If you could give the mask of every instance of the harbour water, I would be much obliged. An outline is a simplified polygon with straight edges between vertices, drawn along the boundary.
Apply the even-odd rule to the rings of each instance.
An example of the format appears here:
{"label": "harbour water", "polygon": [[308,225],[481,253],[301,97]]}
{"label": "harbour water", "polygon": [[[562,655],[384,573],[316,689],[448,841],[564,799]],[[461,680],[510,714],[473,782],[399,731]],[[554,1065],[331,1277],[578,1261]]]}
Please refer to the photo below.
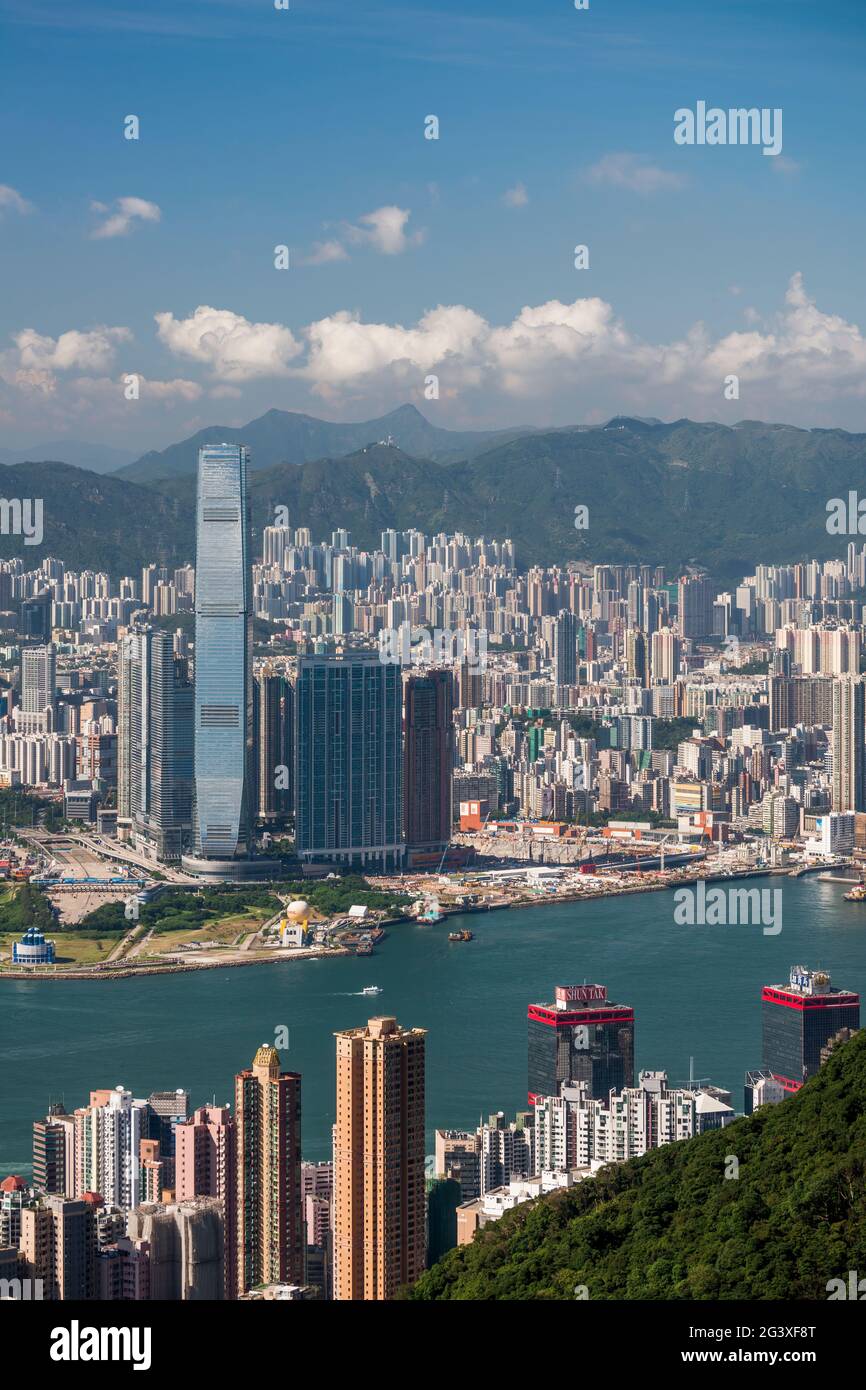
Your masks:
{"label": "harbour water", "polygon": [[[450,919],[436,926],[396,925],[373,957],[294,962],[109,982],[0,982],[0,1175],[31,1172],[31,1122],[45,1114],[50,1099],[63,1100],[68,1111],[87,1102],[89,1090],[122,1084],[138,1096],[182,1086],[195,1104],[233,1099],[233,1073],[250,1064],[257,1045],[289,1029],[282,1065],[303,1075],[303,1150],[308,1159],[328,1158],[334,1110],[334,1030],[358,1025],[373,1014],[392,1013],[404,1024],[428,1028],[428,1152],[434,1127],[473,1127],[481,1115],[526,1107],[526,1007],[529,1002],[550,1000],[555,983],[605,983],[610,998],[636,1008],[636,1067],[666,1069],[673,1083],[685,1081],[693,1055],[696,1075],[732,1089],[736,1109],[742,1109],[743,1071],[761,1064],[761,985],[786,980],[793,963],[830,970],[834,983],[866,994],[866,907],[842,901],[843,886],[812,877],[745,880],[735,886],[782,888],[782,931],[766,936],[759,926],[678,926],[673,892],[656,892],[579,904],[546,905]],[[447,933],[465,925],[475,933],[471,943],[449,943]],[[382,987],[376,996],[359,993],[370,984]]]}

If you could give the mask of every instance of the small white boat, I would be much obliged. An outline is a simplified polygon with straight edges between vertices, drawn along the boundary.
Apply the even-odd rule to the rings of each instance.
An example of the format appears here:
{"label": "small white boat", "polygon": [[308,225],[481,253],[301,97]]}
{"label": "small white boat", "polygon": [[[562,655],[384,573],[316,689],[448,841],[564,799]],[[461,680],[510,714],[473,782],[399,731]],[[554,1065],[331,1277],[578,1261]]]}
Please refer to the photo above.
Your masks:
{"label": "small white boat", "polygon": [[360,991],[361,995],[376,995],[382,992],[381,987],[375,986],[369,986],[364,988]]}

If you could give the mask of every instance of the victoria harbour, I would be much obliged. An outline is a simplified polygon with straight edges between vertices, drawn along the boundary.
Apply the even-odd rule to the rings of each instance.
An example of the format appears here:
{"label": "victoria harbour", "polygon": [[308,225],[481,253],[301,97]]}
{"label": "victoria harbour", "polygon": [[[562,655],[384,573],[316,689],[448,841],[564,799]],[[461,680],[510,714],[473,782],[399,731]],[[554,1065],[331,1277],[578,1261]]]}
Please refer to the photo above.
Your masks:
{"label": "victoria harbour", "polygon": [[285,1303],[386,1304],[395,1319],[428,1302],[543,1303],[605,1376],[687,1363],[843,1364],[836,1300],[866,1301],[866,305],[860,244],[866,3],[437,0],[436,4],[207,0],[45,10],[0,0],[9,15],[0,237],[8,266],[0,370],[0,1304],[15,1300],[28,1363],[122,1362],[159,1377],[200,1360],[220,1304],[220,1352],[246,1359],[254,1319],[276,1370],[293,1364],[280,1320]]}
{"label": "victoria harbour", "polygon": [[[761,986],[786,980],[794,963],[829,971],[836,986],[866,991],[866,913],[843,900],[840,883],[780,875],[771,880],[783,893],[782,931],[769,936],[758,926],[677,926],[672,893],[666,891],[582,904],[549,905],[448,919],[448,929],[471,924],[475,940],[467,944],[449,943],[446,926],[396,925],[371,959],[339,958],[107,982],[8,982],[3,986],[1,1058],[6,1099],[0,1141],[0,1170],[30,1171],[33,1121],[44,1114],[49,1100],[63,1099],[68,1110],[87,1103],[90,1090],[123,1085],[135,1094],[184,1087],[196,1105],[231,1100],[233,1076],[278,1029],[288,1028],[289,1046],[281,1051],[283,1066],[303,1075],[302,1142],[305,1159],[329,1159],[334,1108],[334,1031],[359,1026],[374,1014],[395,1014],[408,1025],[427,1029],[427,1150],[437,1127],[474,1127],[494,1106],[510,1117],[526,1106],[526,1009],[529,1002],[549,999],[556,984],[588,981],[606,984],[609,998],[635,1007],[636,1068],[667,1070],[672,1082],[687,1082],[692,1056],[695,1076],[732,1090],[736,1109],[742,1109],[743,1072],[761,1063]],[[376,996],[360,994],[370,984],[382,989]]]}

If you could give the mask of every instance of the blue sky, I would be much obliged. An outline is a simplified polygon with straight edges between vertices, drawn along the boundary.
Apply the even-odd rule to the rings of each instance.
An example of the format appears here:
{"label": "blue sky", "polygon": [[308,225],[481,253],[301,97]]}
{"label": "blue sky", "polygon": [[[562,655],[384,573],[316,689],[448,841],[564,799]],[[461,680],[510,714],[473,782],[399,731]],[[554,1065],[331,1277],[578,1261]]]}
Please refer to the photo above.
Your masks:
{"label": "blue sky", "polygon": [[[70,435],[137,450],[163,445],[209,422],[239,424],[273,405],[334,418],[365,418],[411,399],[434,420],[453,425],[598,421],[617,411],[722,420],[765,418],[866,430],[863,161],[866,6],[855,0],[820,5],[808,0],[592,0],[586,12],[567,0],[445,0],[414,5],[295,0],[282,12],[269,0],[159,0],[35,8],[29,0],[0,0],[6,78],[0,92],[0,241],[3,269],[0,333],[0,439],[16,446]],[[673,143],[674,111],[697,105],[783,109],[783,154],[773,159],[754,146],[682,147]],[[139,115],[140,140],[123,140],[123,118]],[[274,269],[274,246],[290,247],[290,270]],[[575,244],[589,246],[589,269],[573,267]],[[123,398],[126,375],[140,377],[138,401]],[[424,118],[439,118],[439,140],[424,140]],[[724,380],[739,377],[739,398],[725,399]],[[438,377],[439,399],[425,399],[425,379]]]}

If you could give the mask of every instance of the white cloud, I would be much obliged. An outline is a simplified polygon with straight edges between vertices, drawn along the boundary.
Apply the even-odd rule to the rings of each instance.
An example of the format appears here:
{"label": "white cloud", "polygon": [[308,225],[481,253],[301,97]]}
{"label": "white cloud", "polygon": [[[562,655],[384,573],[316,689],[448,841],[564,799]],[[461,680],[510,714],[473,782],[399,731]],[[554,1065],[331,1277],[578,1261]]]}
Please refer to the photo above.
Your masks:
{"label": "white cloud", "polygon": [[303,264],[312,265],[318,265],[347,260],[349,255],[344,246],[338,240],[333,239],[315,243],[312,250],[302,261]]}
{"label": "white cloud", "polygon": [[340,224],[340,235],[314,244],[311,252],[301,258],[300,263],[307,265],[321,265],[349,259],[347,245],[370,248],[384,255],[398,255],[424,241],[424,233],[421,229],[411,234],[407,233],[407,224],[411,216],[411,210],[392,205],[385,205],[361,216],[356,223],[344,222]]}
{"label": "white cloud", "polygon": [[170,402],[177,401],[191,401],[199,399],[204,393],[201,384],[182,378],[176,378],[168,380],[150,379],[140,375],[139,379],[142,397],[146,396],[153,399]]}
{"label": "white cloud", "polygon": [[394,205],[386,205],[361,216],[359,220],[360,226],[350,226],[347,230],[348,238],[357,243],[366,243],[381,253],[387,255],[402,254],[411,244],[418,244],[423,236],[416,232],[411,238],[406,235],[406,225],[411,215],[411,211]]}
{"label": "white cloud", "polygon": [[669,397],[677,413],[722,392],[723,378],[732,371],[741,375],[741,389],[756,387],[780,402],[798,400],[812,391],[822,398],[866,395],[866,341],[857,325],[819,310],[806,293],[801,274],[790,280],[783,309],[766,329],[731,333],[714,340],[701,322],[694,325],[681,338],[665,343],[647,343],[632,333],[607,301],[594,297],[524,307],[509,324],[492,325],[465,305],[438,306],[412,326],[363,322],[344,311],[315,322],[303,331],[309,345],[306,362],[298,370],[318,392],[376,388],[439,368],[461,389],[479,386],[514,397],[543,399],[598,388],[614,402],[624,394],[653,408]]}
{"label": "white cloud", "polygon": [[414,328],[407,329],[399,325],[363,323],[345,310],[313,323],[306,331],[309,347],[308,361],[303,373],[318,387],[345,385],[400,365],[426,369],[455,356],[470,365],[489,329],[485,321],[471,309],[459,305],[437,308],[425,314]]}
{"label": "white cloud", "polygon": [[169,405],[197,400],[205,394],[199,383],[183,378],[165,380],[149,378],[131,368],[118,377],[78,377],[71,383],[76,395],[100,406],[107,406],[119,402],[127,404],[124,392],[128,384],[127,376],[136,375],[141,401],[159,401]]}
{"label": "white cloud", "polygon": [[19,369],[24,372],[45,373],[76,370],[83,371],[104,370],[112,362],[118,344],[131,340],[132,334],[128,328],[100,326],[90,330],[68,330],[55,338],[37,333],[32,327],[22,330],[13,337],[17,349]]}
{"label": "white cloud", "polygon": [[781,155],[771,159],[771,166],[774,172],[778,174],[791,176],[800,172],[801,166],[799,162],[785,155]]}
{"label": "white cloud", "polygon": [[170,311],[155,314],[159,339],[176,355],[186,357],[212,367],[216,377],[226,381],[242,381],[262,377],[276,377],[288,375],[288,362],[302,351],[301,346],[287,327],[272,323],[254,323],[229,310],[221,310],[202,304],[187,319],[176,319]]}
{"label": "white cloud", "polygon": [[708,351],[703,365],[704,377],[713,380],[719,371],[736,371],[738,367],[753,382],[771,382],[782,394],[796,396],[806,390],[827,400],[835,395],[866,396],[866,341],[859,327],[838,315],[823,313],[806,293],[802,272],[791,277],[785,298],[785,308],[775,317],[773,331],[728,334]]}
{"label": "white cloud", "polygon": [[[858,325],[816,306],[799,273],[791,278],[779,312],[761,316],[738,301],[738,330],[714,334],[700,321],[667,342],[648,341],[635,334],[610,302],[595,296],[525,306],[506,322],[494,323],[463,304],[438,305],[407,323],[364,322],[359,315],[341,310],[301,327],[253,322],[231,310],[200,306],[185,319],[164,311],[156,316],[159,341],[171,355],[201,364],[201,382],[163,372],[164,381],[141,377],[141,407],[151,401],[155,413],[203,398],[233,400],[255,382],[279,379],[335,408],[419,397],[426,374],[438,374],[442,398],[476,399],[488,420],[516,415],[521,421],[588,420],[616,413],[728,418],[734,407],[724,405],[724,378],[732,372],[740,377],[740,413],[751,418],[790,419],[810,423],[843,423],[846,401],[850,427],[862,428],[862,403],[866,396],[866,338]],[[0,406],[9,410],[16,401],[35,429],[62,417],[123,420],[122,378],[113,359],[132,336],[127,328],[98,327],[49,337],[29,327],[14,335],[14,346],[0,356]],[[135,363],[124,359],[123,372],[135,371]]]}
{"label": "white cloud", "polygon": [[527,190],[523,183],[518,183],[504,192],[502,201],[509,207],[522,207],[527,205],[529,201]]}
{"label": "white cloud", "polygon": [[25,214],[33,210],[33,205],[29,202],[15,189],[7,185],[0,184],[0,215],[8,210],[21,214]]}
{"label": "white cloud", "polygon": [[92,210],[106,217],[90,235],[95,239],[104,239],[127,235],[136,221],[157,222],[161,221],[161,211],[158,205],[137,197],[121,197],[110,206],[97,202],[91,203]]}
{"label": "white cloud", "polygon": [[622,188],[645,195],[665,190],[675,190],[684,186],[686,180],[682,175],[653,164],[642,156],[625,152],[606,154],[595,164],[586,170],[585,176],[589,182]]}

